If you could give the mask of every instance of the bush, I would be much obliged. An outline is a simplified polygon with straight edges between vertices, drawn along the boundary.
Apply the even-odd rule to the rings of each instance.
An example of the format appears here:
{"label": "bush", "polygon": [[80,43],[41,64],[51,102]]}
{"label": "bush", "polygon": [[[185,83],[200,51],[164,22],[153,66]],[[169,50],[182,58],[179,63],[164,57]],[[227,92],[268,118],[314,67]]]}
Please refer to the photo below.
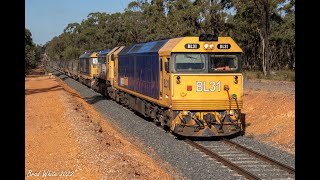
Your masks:
{"label": "bush", "polygon": [[263,79],[276,80],[291,81],[295,81],[295,71],[289,70],[280,70],[276,71],[271,71],[271,75],[267,77],[264,76],[263,72],[259,71],[245,71],[243,72],[244,76],[244,79],[253,79],[251,80],[258,79]]}

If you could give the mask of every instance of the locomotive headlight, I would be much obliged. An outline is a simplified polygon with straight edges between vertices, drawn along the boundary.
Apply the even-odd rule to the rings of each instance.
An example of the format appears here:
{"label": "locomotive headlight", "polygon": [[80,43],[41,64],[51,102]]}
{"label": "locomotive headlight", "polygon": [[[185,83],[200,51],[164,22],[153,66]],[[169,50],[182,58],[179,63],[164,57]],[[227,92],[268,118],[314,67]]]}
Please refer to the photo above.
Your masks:
{"label": "locomotive headlight", "polygon": [[237,84],[238,82],[238,76],[235,76],[234,79],[234,83]]}
{"label": "locomotive headlight", "polygon": [[205,43],[207,44],[204,44],[204,49],[208,49],[209,45],[210,44]]}
{"label": "locomotive headlight", "polygon": [[213,49],[214,47],[213,43],[212,45],[211,43],[209,46],[210,49]]}
{"label": "locomotive headlight", "polygon": [[181,80],[180,82],[180,76],[177,76],[177,78],[176,83],[179,84],[180,84]]}

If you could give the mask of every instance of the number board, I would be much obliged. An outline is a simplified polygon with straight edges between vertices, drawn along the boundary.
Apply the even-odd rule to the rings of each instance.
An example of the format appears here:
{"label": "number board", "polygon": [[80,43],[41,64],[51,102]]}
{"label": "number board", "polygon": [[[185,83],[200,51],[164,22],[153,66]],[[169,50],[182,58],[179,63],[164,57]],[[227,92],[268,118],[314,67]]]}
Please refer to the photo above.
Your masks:
{"label": "number board", "polygon": [[98,58],[92,58],[92,64],[98,64]]}
{"label": "number board", "polygon": [[217,48],[218,46],[218,49],[230,49],[231,47],[231,45],[229,44],[218,44]]}
{"label": "number board", "polygon": [[185,44],[185,48],[188,49],[199,49],[200,47],[200,45],[198,44]]}

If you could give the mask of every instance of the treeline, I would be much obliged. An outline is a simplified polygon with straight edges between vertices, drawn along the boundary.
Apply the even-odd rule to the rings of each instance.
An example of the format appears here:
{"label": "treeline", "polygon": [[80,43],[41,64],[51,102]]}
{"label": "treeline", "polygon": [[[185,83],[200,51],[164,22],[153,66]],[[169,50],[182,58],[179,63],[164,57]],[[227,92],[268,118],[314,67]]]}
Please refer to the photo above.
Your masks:
{"label": "treeline", "polygon": [[32,38],[32,34],[29,29],[25,28],[25,73],[27,73],[30,69],[34,68],[39,64],[41,60],[45,50],[44,47],[34,44]]}
{"label": "treeline", "polygon": [[240,46],[243,50],[243,67],[250,70],[259,70],[263,71],[265,75],[269,74],[271,69],[295,69],[295,0],[150,0],[137,0],[130,3],[123,13],[108,14],[103,12],[90,13],[81,23],[72,23],[68,24],[63,33],[57,37],[55,37],[45,45],[48,56],[53,60],[63,60],[76,59],[86,51],[93,51],[118,46],[184,36],[198,36],[203,33],[217,34],[220,36],[231,36]]}

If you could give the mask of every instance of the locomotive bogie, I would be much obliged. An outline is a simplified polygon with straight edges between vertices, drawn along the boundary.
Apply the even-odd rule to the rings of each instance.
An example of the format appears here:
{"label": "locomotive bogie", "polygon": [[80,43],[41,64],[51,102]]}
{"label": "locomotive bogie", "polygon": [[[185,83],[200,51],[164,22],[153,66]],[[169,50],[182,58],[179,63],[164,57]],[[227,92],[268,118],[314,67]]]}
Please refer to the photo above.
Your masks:
{"label": "locomotive bogie", "polygon": [[242,131],[242,126],[240,120],[241,113],[240,110],[231,110],[209,111],[176,111],[172,111],[172,116],[173,120],[171,122],[170,127],[173,132],[180,135],[190,137],[209,137],[226,136],[234,134]]}

